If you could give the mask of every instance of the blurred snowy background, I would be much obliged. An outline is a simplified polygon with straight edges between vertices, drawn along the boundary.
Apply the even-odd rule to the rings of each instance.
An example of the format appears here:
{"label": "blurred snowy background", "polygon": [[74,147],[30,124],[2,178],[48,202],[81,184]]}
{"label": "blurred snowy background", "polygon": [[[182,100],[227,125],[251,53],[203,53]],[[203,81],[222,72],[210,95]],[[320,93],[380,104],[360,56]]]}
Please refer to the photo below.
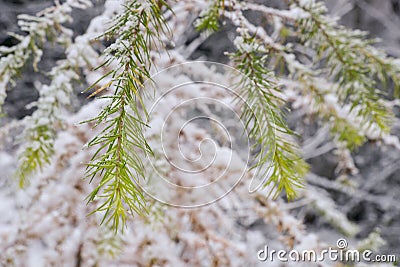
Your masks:
{"label": "blurred snowy background", "polygon": [[[336,153],[330,150],[318,150],[317,146],[323,143],[327,133],[317,131],[309,124],[298,120],[295,113],[289,119],[291,124],[301,135],[306,158],[311,165],[312,173],[307,178],[311,188],[306,202],[287,206],[287,218],[296,218],[296,222],[303,222],[308,233],[313,233],[324,242],[333,243],[345,232],[351,232],[358,224],[359,230],[354,237],[348,237],[354,242],[367,238],[371,232],[378,231],[386,243],[380,249],[380,253],[400,255],[400,150],[389,147],[379,147],[373,143],[367,143],[354,153],[355,165],[360,170],[349,177],[339,177],[335,171],[339,162]],[[0,118],[0,124],[13,129],[0,137],[0,266],[8,266],[4,258],[13,258],[12,254],[30,247],[29,258],[35,265],[15,265],[19,266],[74,266],[69,263],[44,265],[40,250],[49,250],[58,244],[52,244],[50,235],[73,235],[72,244],[78,240],[92,238],[98,240],[92,244],[99,244],[97,233],[93,232],[98,221],[90,219],[87,233],[72,230],[64,226],[85,220],[86,211],[80,191],[81,177],[64,170],[60,174],[68,178],[59,183],[52,184],[51,171],[43,175],[46,179],[33,181],[37,189],[32,189],[27,193],[16,190],[11,177],[15,163],[15,149],[14,138],[21,129],[10,126],[13,119],[21,119],[32,112],[25,106],[39,97],[34,85],[35,81],[48,82],[42,72],[36,73],[29,67],[25,71],[14,89],[9,92],[5,104],[5,111],[9,117]],[[392,56],[400,58],[400,0],[326,0],[331,14],[341,17],[341,23],[350,27],[369,31],[372,37],[382,38],[380,45]],[[44,0],[0,0],[0,45],[9,46],[16,44],[16,40],[6,33],[18,31],[16,24],[18,14],[24,13],[33,14],[52,4],[52,1]],[[191,59],[204,59],[220,62],[227,62],[223,51],[233,51],[231,25],[225,25],[221,31],[212,35],[196,45],[187,56]],[[22,211],[32,208],[33,203],[27,203],[23,200],[44,202],[53,201],[56,208],[46,211],[38,210],[37,214],[49,212],[55,217],[60,213],[67,212],[70,216],[56,222],[58,229],[66,233],[54,233],[50,231],[48,236],[42,236],[48,226],[38,218],[30,217],[36,213],[34,210],[26,214]],[[72,26],[78,34],[84,33],[91,19],[103,12],[103,2],[97,1],[92,9],[74,11]],[[234,218],[235,223],[251,233],[263,233],[253,239],[265,242],[274,235],[270,232],[272,228],[262,220]],[[58,164],[63,165],[63,157],[75,157],[69,164],[77,164],[86,159],[75,155],[80,151],[79,144],[83,143],[67,136],[64,140],[59,140],[56,146],[60,147]],[[70,253],[62,258],[77,258],[75,266],[80,266],[80,261],[87,262],[81,266],[98,266],[93,262],[83,260],[96,249],[88,246],[82,255],[77,251],[68,249],[74,245],[66,244],[59,248],[59,254]],[[43,70],[49,69],[55,61],[63,57],[57,47],[48,46],[50,53],[44,57],[41,64]],[[80,92],[87,84],[76,84],[76,99],[73,106],[76,110],[89,101]],[[331,217],[331,221],[320,214],[333,205],[346,217]],[[189,44],[199,36],[192,28],[182,38]],[[172,244],[154,235],[151,242],[159,242],[161,248]],[[137,224],[144,228],[135,233],[140,236],[145,232],[152,233],[152,226]],[[131,263],[127,256],[114,266],[131,266],[138,263]],[[36,195],[38,188],[51,186],[44,196]],[[280,1],[257,0],[258,3],[268,2],[272,7],[281,5]],[[262,18],[249,14],[252,22],[262,25]],[[400,124],[394,124],[393,133],[400,137]],[[25,242],[25,240],[41,240],[44,245],[39,245],[33,241]],[[75,204],[64,206],[68,203],[80,203],[80,207],[74,210]],[[20,218],[20,225],[13,224],[16,217]],[[29,228],[40,228],[42,223],[45,228],[25,231]],[[78,135],[85,135],[85,131],[73,130],[78,131]],[[332,199],[334,203],[325,203],[326,199]],[[129,244],[140,249],[140,244]],[[198,216],[208,216],[206,211]],[[286,222],[293,227],[294,222]],[[24,236],[27,232],[32,236]],[[305,240],[305,243],[315,241]],[[141,261],[138,255],[137,262]],[[324,190],[322,194],[319,188]]]}

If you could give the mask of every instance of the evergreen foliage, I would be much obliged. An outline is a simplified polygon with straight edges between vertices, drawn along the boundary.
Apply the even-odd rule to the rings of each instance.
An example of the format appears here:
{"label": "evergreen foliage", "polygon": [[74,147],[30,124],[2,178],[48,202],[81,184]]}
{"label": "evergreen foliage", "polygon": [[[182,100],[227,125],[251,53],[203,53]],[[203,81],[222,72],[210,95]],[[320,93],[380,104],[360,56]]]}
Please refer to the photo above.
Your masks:
{"label": "evergreen foliage", "polygon": [[[344,150],[357,148],[369,139],[387,141],[393,117],[386,88],[390,81],[396,87],[394,97],[399,97],[400,88],[400,69],[395,60],[373,46],[375,40],[369,40],[366,33],[345,28],[327,15],[324,3],[311,0],[291,0],[287,10],[279,10],[256,4],[232,0],[226,1],[209,1],[208,9],[200,13],[195,25],[198,31],[218,32],[220,24],[229,21],[236,27],[235,52],[229,54],[232,64],[250,79],[252,83],[240,82],[241,92],[249,105],[244,110],[242,115],[258,150],[256,167],[264,187],[274,186],[270,193],[277,197],[283,190],[290,200],[304,184],[303,178],[308,169],[296,141],[297,135],[287,124],[285,114],[290,111],[285,90],[292,90],[297,97],[304,99],[310,114],[316,114],[324,124],[328,125],[337,147]],[[96,127],[101,125],[101,132],[87,144],[97,149],[87,166],[86,177],[96,186],[86,200],[99,203],[95,211],[104,215],[102,221],[117,231],[124,228],[128,214],[146,216],[149,209],[146,197],[138,185],[139,181],[145,178],[142,157],[153,153],[143,134],[148,117],[143,98],[143,83],[151,77],[152,53],[165,51],[165,40],[171,34],[166,13],[173,13],[169,5],[174,5],[163,0],[130,1],[125,2],[121,12],[115,17],[107,31],[96,39],[112,42],[105,49],[102,57],[103,61],[97,68],[107,70],[88,90],[95,90],[92,97],[107,89],[111,92],[98,97],[107,103],[100,113],[87,121]],[[27,121],[23,144],[21,148],[18,174],[22,187],[31,175],[51,162],[54,151],[53,144],[63,120],[57,113],[69,104],[72,92],[72,82],[79,79],[79,64],[71,61],[72,55],[59,62],[49,74],[53,82],[40,88],[40,98],[35,104],[38,108]],[[12,85],[24,66],[30,61],[36,70],[41,58],[43,43],[51,41],[64,46],[68,55],[73,44],[71,31],[62,25],[69,21],[72,8],[87,8],[91,3],[83,0],[65,2],[43,12],[36,17],[20,16],[19,24],[26,35],[13,35],[21,42],[10,48],[1,47],[0,74],[0,105],[4,102],[7,86]],[[264,28],[251,24],[244,14],[247,9],[265,14],[274,29],[274,34],[270,36]],[[312,51],[313,58],[309,59],[304,55],[307,49]],[[85,68],[90,69],[92,64],[87,64]]]}

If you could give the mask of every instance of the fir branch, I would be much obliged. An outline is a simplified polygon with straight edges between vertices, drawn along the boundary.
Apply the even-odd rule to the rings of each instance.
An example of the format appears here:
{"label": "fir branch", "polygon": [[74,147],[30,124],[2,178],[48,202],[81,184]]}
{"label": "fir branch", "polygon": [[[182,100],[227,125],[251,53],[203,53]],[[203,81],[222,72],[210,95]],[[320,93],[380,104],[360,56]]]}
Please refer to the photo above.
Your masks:
{"label": "fir branch", "polygon": [[62,107],[70,105],[70,99],[73,91],[72,82],[80,77],[65,59],[58,66],[54,67],[49,75],[52,80],[51,85],[43,85],[39,92],[39,99],[31,106],[36,106],[37,110],[30,116],[23,118],[27,126],[24,130],[21,137],[23,144],[19,151],[19,165],[17,169],[16,175],[19,179],[20,188],[25,186],[28,177],[38,170],[42,169],[45,165],[49,164],[54,151],[54,143],[57,133],[57,128],[60,128],[63,120],[62,116],[60,115]]}
{"label": "fir branch", "polygon": [[106,49],[107,58],[106,65],[110,65],[117,60],[117,67],[102,78],[111,77],[110,87],[115,89],[113,97],[105,96],[110,102],[98,116],[92,119],[96,126],[104,122],[106,126],[100,134],[90,141],[88,145],[98,147],[87,168],[87,176],[91,181],[96,178],[100,178],[98,185],[88,197],[88,203],[99,199],[101,204],[92,212],[104,212],[102,223],[110,224],[115,231],[123,230],[126,222],[127,214],[137,214],[142,216],[148,213],[147,205],[144,193],[138,185],[139,179],[144,179],[144,169],[141,153],[151,155],[152,151],[143,135],[143,131],[146,126],[147,116],[146,108],[143,103],[142,94],[142,83],[150,77],[149,70],[151,63],[149,48],[153,46],[157,47],[160,42],[160,37],[168,31],[162,13],[162,8],[169,8],[164,1],[158,1],[159,5],[154,5],[152,1],[145,1],[141,3],[134,1],[127,3],[124,10],[116,19],[105,35],[116,40],[113,44]]}
{"label": "fir branch", "polygon": [[[264,187],[272,186],[270,193],[274,193],[274,197],[284,190],[288,198],[292,200],[296,195],[296,189],[302,186],[302,178],[307,171],[307,164],[300,158],[298,146],[291,140],[295,134],[288,126],[283,116],[281,109],[286,103],[280,96],[281,92],[272,80],[272,74],[266,65],[267,45],[269,50],[283,53],[284,47],[276,43],[260,29],[252,25],[243,15],[240,6],[231,0],[230,5],[234,11],[217,12],[211,8],[206,14],[201,15],[199,25],[206,25],[210,17],[216,18],[217,14],[229,19],[238,27],[238,32],[242,35],[235,40],[235,44],[238,50],[230,55],[237,68],[245,74],[247,78],[241,81],[241,94],[246,100],[248,105],[244,107],[243,117],[246,122],[247,127],[250,127],[250,138],[254,140],[261,150],[256,154],[257,162],[253,167],[260,171],[256,175],[262,177]],[[217,1],[213,7],[218,8]],[[252,80],[250,84],[247,79]],[[203,22],[202,18],[207,18]],[[251,38],[250,34],[255,34]]]}
{"label": "fir branch", "polygon": [[[354,148],[359,146],[366,140],[367,132],[375,128],[376,123],[371,118],[366,116],[365,108],[361,109],[353,105],[350,111],[352,113],[360,112],[357,114],[349,114],[349,110],[341,113],[338,109],[333,111],[325,107],[329,106],[326,95],[333,90],[338,90],[342,85],[334,82],[330,83],[322,78],[316,76],[324,74],[324,69],[315,70],[297,60],[294,54],[290,53],[291,49],[290,45],[283,45],[276,42],[261,28],[253,25],[247,20],[239,10],[234,13],[230,13],[226,12],[227,17],[237,26],[242,28],[242,31],[247,31],[257,36],[271,54],[271,58],[275,58],[278,62],[282,61],[290,72],[289,77],[293,79],[295,84],[299,85],[304,94],[310,95],[313,100],[310,104],[314,105],[318,112],[316,112],[322,119],[327,120],[332,124],[331,130],[334,137],[340,142],[345,142],[349,148]],[[298,20],[306,20],[310,16],[303,10],[299,11],[299,7],[293,5],[291,8],[292,12],[289,11],[285,13],[285,20],[296,21],[292,13],[298,13]],[[361,124],[363,129],[358,128],[342,114],[347,114],[351,117],[364,118]],[[378,122],[382,124],[382,120],[387,119],[387,108],[383,113],[379,113],[382,117],[378,117]],[[348,109],[340,106],[347,105],[341,97],[337,103],[339,108],[343,110]],[[381,106],[380,102],[374,101],[367,102],[373,107],[377,106]],[[283,14],[279,14],[278,18],[282,18]],[[272,14],[270,10],[263,11]],[[364,129],[367,124],[369,129]],[[355,99],[352,103],[356,103]],[[315,63],[319,68],[321,67]]]}
{"label": "fir branch", "polygon": [[[272,74],[268,69],[266,65],[267,60],[266,53],[260,40],[242,33],[242,37],[235,41],[238,50],[234,53],[230,55],[238,68],[247,78],[242,80],[240,85],[242,88],[241,95],[245,98],[248,105],[245,106],[242,116],[250,129],[249,133],[251,138],[256,142],[255,147],[258,146],[260,150],[256,155],[257,163],[253,166],[260,171],[255,175],[263,177],[263,187],[272,186],[270,193],[275,192],[274,197],[284,190],[289,199],[293,199],[296,195],[296,189],[302,187],[302,178],[307,171],[307,165],[301,158],[299,154],[299,149],[292,139],[295,134],[288,126],[283,116],[281,108],[285,105],[285,101],[280,97],[281,93],[279,88],[273,81]],[[250,84],[247,79],[251,80]]]}
{"label": "fir branch", "polygon": [[[319,60],[325,60],[329,77],[337,80],[340,86],[338,93],[341,101],[346,102],[350,102],[352,109],[358,106],[358,115],[364,118],[364,123],[371,127],[375,124],[383,133],[387,133],[390,129],[390,122],[393,116],[390,110],[379,101],[383,93],[377,89],[377,84],[373,78],[377,73],[376,65],[367,64],[373,60],[376,64],[377,54],[371,58],[370,54],[365,52],[369,50],[373,51],[377,50],[370,46],[371,40],[365,39],[366,34],[360,31],[353,31],[337,25],[336,21],[325,16],[326,8],[322,2],[318,2],[310,1],[304,4],[297,0],[291,2],[297,7],[302,9],[310,15],[306,18],[303,18],[298,21],[302,41],[315,50]],[[383,77],[381,69],[379,77]]]}
{"label": "fir branch", "polygon": [[50,8],[44,10],[36,16],[22,15],[18,16],[18,24],[22,32],[27,32],[26,36],[15,34],[10,34],[20,42],[12,47],[0,47],[0,55],[2,56],[0,60],[0,112],[6,96],[6,90],[9,84],[15,87],[15,80],[29,60],[32,60],[32,64],[35,71],[38,71],[38,64],[40,61],[43,53],[42,49],[44,42],[49,41],[63,45],[67,42],[72,35],[71,31],[63,26],[62,24],[71,20],[72,7],[79,8],[85,8],[91,5],[90,1],[84,0],[76,0],[72,1],[68,1],[62,4],[58,4]]}
{"label": "fir branch", "polygon": [[[341,62],[330,70],[324,69],[326,63],[324,62],[325,52],[318,53],[319,49],[332,49],[331,44],[325,40],[314,41],[308,32],[313,32],[325,38],[321,29],[310,30],[310,26],[304,26],[300,23],[312,19],[309,6],[306,10],[296,5],[291,5],[290,10],[277,10],[254,4],[248,3],[244,7],[262,12],[272,21],[271,16],[279,20],[278,27],[288,23],[296,28],[301,28],[295,35],[300,37],[307,45],[316,50],[318,55],[310,67],[297,60],[294,54],[289,53],[293,50],[293,43],[283,45],[272,39],[262,28],[253,26],[243,15],[239,8],[235,13],[224,14],[237,26],[246,29],[260,38],[271,53],[272,62],[276,61],[278,67],[287,66],[294,84],[301,85],[302,97],[306,94],[313,99],[310,103],[314,108],[316,114],[321,118],[328,121],[331,125],[331,132],[338,142],[344,142],[350,148],[359,147],[378,127],[382,138],[389,133],[388,132],[392,116],[391,110],[385,105],[380,91],[375,88],[377,84],[374,80],[375,76],[379,77],[380,81],[384,86],[390,78],[394,83],[394,87],[398,88],[399,74],[399,68],[394,59],[386,56],[384,52],[370,45],[371,40],[365,40],[364,34],[359,31],[354,31],[352,36],[342,39],[353,47],[346,50],[356,53],[360,52],[364,55],[365,61],[360,60],[358,67],[353,61],[349,66],[351,74],[355,74],[354,67],[361,69],[364,63],[371,70],[372,76],[365,82],[366,73],[360,73],[364,76],[361,83],[357,81],[346,81],[339,75],[335,75],[342,80],[330,82],[329,79],[335,77],[333,69],[340,71]],[[312,12],[322,12],[326,10],[323,3],[303,2],[305,6],[313,5]],[[328,97],[333,92],[337,92],[340,96],[333,110],[332,103],[328,103]],[[337,25],[334,19],[324,17],[328,24],[337,27],[341,31],[348,33],[353,32]],[[355,92],[345,96],[339,88],[350,89]],[[351,42],[353,35],[362,38]],[[353,121],[362,118],[355,125]],[[336,35],[332,30],[332,35],[335,39]],[[359,90],[361,85],[366,90]],[[350,109],[348,109],[348,102],[350,102]],[[345,113],[349,117],[344,117]],[[323,77],[327,74],[328,78]]]}
{"label": "fir branch", "polygon": [[[367,131],[361,127],[365,126],[361,124],[362,120],[350,107],[342,105],[337,97],[331,93],[340,85],[334,83],[330,83],[322,79],[314,77],[313,73],[302,64],[295,60],[294,55],[286,55],[285,60],[288,65],[291,78],[297,81],[295,84],[288,83],[282,80],[283,83],[290,87],[294,86],[296,89],[300,90],[299,95],[303,100],[303,106],[307,111],[309,115],[315,115],[329,124],[331,133],[336,143],[345,144],[348,148],[353,149],[363,144],[367,139]],[[309,101],[304,101],[306,99]]]}
{"label": "fir branch", "polygon": [[[29,176],[40,170],[49,163],[54,153],[54,142],[57,136],[57,132],[63,125],[64,117],[62,116],[63,108],[70,106],[73,93],[73,82],[79,80],[78,67],[88,68],[90,65],[88,57],[98,54],[91,47],[87,39],[82,36],[75,39],[75,42],[72,41],[72,36],[67,29],[60,26],[56,26],[65,33],[57,37],[60,43],[61,39],[66,51],[66,59],[58,61],[56,66],[47,74],[51,81],[50,85],[40,85],[39,92],[39,97],[37,101],[30,104],[31,107],[37,107],[33,114],[24,118],[24,123],[26,127],[20,137],[21,146],[18,152],[19,161],[16,175],[19,180],[20,187],[26,186]],[[70,2],[68,6],[56,6],[48,10],[43,11],[42,13],[51,12],[55,16],[67,11],[72,7],[83,8],[87,7],[92,3],[85,1]],[[63,22],[65,20],[61,20],[53,23]],[[82,60],[76,60],[78,56]],[[36,27],[30,25],[31,29]],[[80,64],[80,62],[85,62],[85,64]]]}
{"label": "fir branch", "polygon": [[220,27],[220,18],[224,11],[226,7],[225,6],[225,0],[211,0],[208,9],[204,10],[200,15],[195,24],[197,31],[205,31],[209,33],[212,33],[218,31]]}

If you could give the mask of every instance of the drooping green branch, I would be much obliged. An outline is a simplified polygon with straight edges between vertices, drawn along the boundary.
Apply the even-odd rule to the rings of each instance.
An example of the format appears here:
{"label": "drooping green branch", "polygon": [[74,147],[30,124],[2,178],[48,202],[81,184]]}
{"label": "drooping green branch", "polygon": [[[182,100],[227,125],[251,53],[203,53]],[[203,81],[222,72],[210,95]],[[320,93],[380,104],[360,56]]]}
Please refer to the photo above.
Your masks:
{"label": "drooping green branch", "polygon": [[243,33],[242,36],[237,38],[235,42],[238,50],[230,56],[238,69],[245,74],[246,79],[242,80],[240,86],[242,87],[240,94],[246,100],[247,104],[244,108],[242,116],[246,122],[249,129],[250,138],[256,142],[254,147],[259,149],[256,155],[256,164],[253,166],[259,170],[255,173],[263,182],[264,187],[270,186],[271,192],[276,197],[280,192],[284,191],[289,199],[293,199],[296,195],[296,190],[302,186],[302,179],[307,170],[307,164],[300,158],[299,149],[293,139],[295,134],[288,126],[282,111],[285,105],[285,101],[281,96],[280,88],[276,85],[273,79],[273,75],[266,65],[267,59],[267,53],[261,41],[254,37],[250,37],[247,33]]}
{"label": "drooping green branch", "polygon": [[147,213],[147,205],[143,191],[138,185],[139,179],[144,179],[144,169],[142,158],[144,154],[153,154],[144,137],[143,132],[147,118],[146,108],[143,103],[142,94],[142,85],[144,81],[150,78],[149,70],[151,65],[151,60],[149,51],[150,47],[159,45],[161,36],[168,30],[162,14],[162,8],[169,8],[164,1],[158,1],[158,6],[151,1],[139,2],[131,1],[126,4],[123,13],[116,18],[111,28],[105,33],[108,38],[115,38],[115,42],[106,49],[107,60],[104,65],[113,66],[112,70],[101,79],[110,79],[106,86],[114,89],[114,94],[101,97],[109,100],[108,104],[97,117],[92,119],[96,126],[102,123],[106,125],[99,135],[89,142],[89,146],[96,146],[97,150],[87,167],[87,176],[90,180],[99,179],[95,189],[88,197],[89,202],[100,200],[100,204],[93,212],[104,212],[103,222],[112,224],[112,228],[116,231],[123,228],[128,213],[143,215]]}
{"label": "drooping green branch", "polygon": [[[263,187],[268,187],[275,198],[280,192],[284,191],[289,199],[296,197],[296,189],[302,186],[302,178],[307,170],[307,164],[302,160],[297,146],[293,139],[295,134],[288,126],[282,111],[285,105],[285,100],[281,97],[282,93],[273,80],[273,75],[267,65],[267,54],[269,53],[264,40],[257,37],[257,28],[253,26],[242,16],[240,4],[235,1],[222,1],[230,7],[222,10],[220,1],[214,1],[208,11],[201,15],[197,23],[198,29],[204,29],[212,31],[218,30],[220,18],[230,19],[238,29],[240,36],[236,38],[235,43],[237,51],[229,55],[236,66],[247,77],[239,83],[240,94],[246,101],[242,116],[249,131],[250,137],[255,143],[253,148],[259,150],[256,155],[256,164],[252,167],[257,170],[255,175],[262,180]],[[279,51],[285,49],[281,46],[273,44],[272,40],[268,40],[271,45],[270,49]]]}

